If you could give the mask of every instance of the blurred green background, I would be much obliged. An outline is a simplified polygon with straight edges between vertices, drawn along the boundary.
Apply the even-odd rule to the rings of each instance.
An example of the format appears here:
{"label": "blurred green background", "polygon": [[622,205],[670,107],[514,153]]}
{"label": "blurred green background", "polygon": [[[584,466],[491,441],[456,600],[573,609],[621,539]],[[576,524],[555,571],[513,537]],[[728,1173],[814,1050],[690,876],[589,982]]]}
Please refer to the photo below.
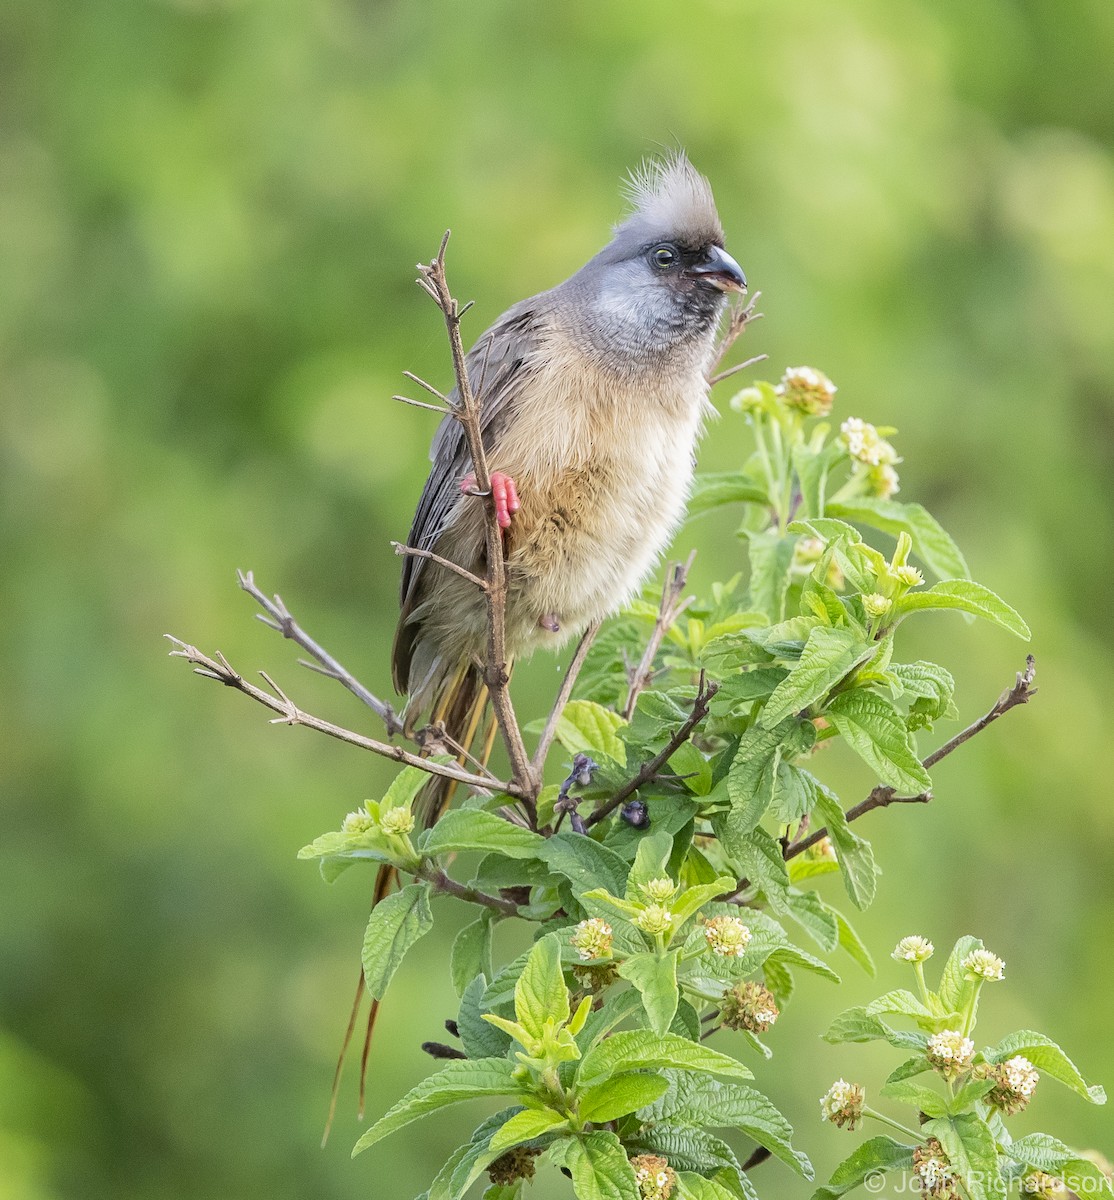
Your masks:
{"label": "blurred green background", "polygon": [[[225,652],[245,672],[265,665],[312,710],[373,729],[348,695],[295,666],[293,649],[256,623],[232,571],[250,566],[344,662],[385,694],[398,565],[386,542],[403,535],[423,477],[432,418],[389,401],[407,367],[442,382],[449,376],[439,317],[411,280],[451,224],[453,286],[476,301],[472,337],[510,303],[563,279],[606,240],[623,174],[658,145],[681,142],[714,183],[730,246],[764,299],[744,351],[770,354],[767,376],[809,362],[839,383],[838,412],[900,427],[903,498],[924,501],[958,537],[978,578],[1003,593],[1032,623],[1042,694],[937,769],[934,805],[874,814],[868,824],[887,874],[863,924],[887,987],[906,982],[885,955],[901,934],[979,935],[1007,961],[1007,980],[984,1004],[988,1037],[1030,1025],[1057,1035],[1093,1079],[1114,1085],[1114,1042],[1109,1031],[1114,832],[1107,757],[1114,402],[1114,8],[1108,0],[644,0],[643,4],[331,0],[8,0],[0,14],[0,780],[0,1198],[412,1197],[483,1110],[454,1110],[349,1163],[357,1128],[351,1079],[329,1149],[318,1150],[332,1067],[353,987],[370,880],[352,871],[330,889],[294,853],[389,778],[383,763],[305,731],[271,726],[251,702],[198,680],[165,654],[164,631]],[[841,1072],[875,1086],[893,1063],[885,1054],[824,1047],[815,1037],[834,1012],[877,987],[844,958],[845,989],[803,979],[759,1075],[825,1174],[852,1140],[818,1121],[817,1098]],[[418,1047],[451,1011],[446,954],[459,914],[442,900],[439,932],[415,948],[386,1006],[372,1062],[371,1116],[430,1069]],[[1024,648],[998,631],[941,615],[910,631],[906,648],[952,666],[965,719],[983,711],[1023,663]],[[1111,1117],[1047,1081],[1018,1125],[1114,1152]],[[676,550],[699,546],[697,586],[738,569],[730,515],[684,529]],[[728,412],[701,449],[704,469],[730,468],[746,447],[741,419]],[[538,658],[517,683],[522,712],[538,713],[558,665]],[[807,1197],[810,1188],[774,1163],[755,1176],[763,1196]],[[854,761],[831,759],[831,777],[850,803],[872,784]]]}

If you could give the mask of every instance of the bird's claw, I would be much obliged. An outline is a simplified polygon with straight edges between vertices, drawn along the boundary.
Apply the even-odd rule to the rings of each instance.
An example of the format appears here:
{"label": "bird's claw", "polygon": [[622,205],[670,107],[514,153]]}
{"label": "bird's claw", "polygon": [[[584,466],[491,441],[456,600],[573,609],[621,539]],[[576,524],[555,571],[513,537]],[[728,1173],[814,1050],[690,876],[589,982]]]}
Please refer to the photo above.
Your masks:
{"label": "bird's claw", "polygon": [[513,515],[521,508],[514,480],[507,474],[497,471],[490,474],[490,492],[477,490],[475,475],[471,472],[461,481],[460,490],[464,495],[483,496],[490,495],[493,500],[497,523],[501,529],[506,529],[510,526]]}

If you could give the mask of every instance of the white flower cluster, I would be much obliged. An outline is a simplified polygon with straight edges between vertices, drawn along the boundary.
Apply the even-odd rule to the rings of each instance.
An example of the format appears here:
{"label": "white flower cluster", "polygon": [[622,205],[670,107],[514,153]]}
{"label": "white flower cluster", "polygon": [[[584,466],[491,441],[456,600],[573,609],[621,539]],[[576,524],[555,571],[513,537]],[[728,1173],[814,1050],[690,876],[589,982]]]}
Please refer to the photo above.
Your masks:
{"label": "white flower cluster", "polygon": [[934,944],[923,936],[911,935],[901,939],[897,944],[891,955],[895,960],[917,963],[926,961],[934,952]]}
{"label": "white flower cluster", "polygon": [[727,915],[714,917],[706,921],[704,927],[704,936],[709,947],[715,954],[725,957],[742,957],[751,939],[751,930],[737,917]]}
{"label": "white flower cluster", "polygon": [[968,977],[972,979],[978,978],[988,981],[1001,981],[1004,977],[1004,961],[985,949],[973,951],[962,960],[962,965]]}
{"label": "white flower cluster", "polygon": [[975,1048],[973,1041],[965,1036],[959,1031],[945,1030],[930,1037],[927,1042],[926,1056],[931,1066],[949,1079],[957,1076],[969,1068],[972,1062]]}

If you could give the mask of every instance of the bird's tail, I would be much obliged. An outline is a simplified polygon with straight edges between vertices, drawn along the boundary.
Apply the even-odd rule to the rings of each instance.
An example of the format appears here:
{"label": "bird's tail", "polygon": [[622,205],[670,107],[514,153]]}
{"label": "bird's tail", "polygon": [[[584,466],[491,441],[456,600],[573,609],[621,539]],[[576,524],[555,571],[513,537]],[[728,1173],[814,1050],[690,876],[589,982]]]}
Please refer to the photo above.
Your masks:
{"label": "bird's tail", "polygon": [[[486,730],[481,733],[488,704],[488,691],[478,667],[473,662],[464,662],[449,678],[437,696],[430,722],[433,727],[441,726],[451,743],[459,748],[459,761],[464,765],[472,761],[486,766],[498,727],[492,718]],[[455,781],[442,776],[431,776],[414,803],[415,820],[423,829],[433,825],[450,804],[457,785]],[[335,1115],[343,1067],[356,1025],[366,986],[361,968],[348,1023],[335,1069],[327,1120],[321,1146],[326,1144]],[[360,1120],[364,1115],[370,1046],[380,1007],[380,1000],[372,996],[361,1054],[358,1113]],[[372,899],[372,908],[387,896],[397,882],[398,872],[393,866],[383,865],[377,874]],[[473,744],[478,744],[478,754],[472,755]]]}

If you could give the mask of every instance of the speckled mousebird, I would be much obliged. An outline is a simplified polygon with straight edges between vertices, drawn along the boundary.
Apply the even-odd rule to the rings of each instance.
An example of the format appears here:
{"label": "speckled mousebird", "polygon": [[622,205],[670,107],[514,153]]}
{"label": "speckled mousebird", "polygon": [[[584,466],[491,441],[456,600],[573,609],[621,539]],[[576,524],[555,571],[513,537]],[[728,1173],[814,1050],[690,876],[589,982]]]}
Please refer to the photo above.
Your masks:
{"label": "speckled mousebird", "polygon": [[[510,308],[479,338],[468,357],[469,379],[483,388],[479,400],[498,519],[505,530],[508,583],[506,623],[508,655],[520,657],[541,646],[555,649],[593,622],[613,613],[635,594],[681,521],[694,469],[694,450],[707,408],[707,379],[717,327],[728,293],[746,291],[745,275],[724,247],[724,236],[709,184],[681,152],[643,165],[628,183],[632,212],[614,230],[611,242],[566,281]],[[400,617],[393,653],[394,683],[407,696],[406,723],[412,729],[423,714],[434,714],[456,737],[480,686],[486,639],[485,600],[475,585],[430,561],[411,557],[403,561]],[[475,573],[484,574],[484,504],[474,496],[467,447],[459,421],[447,416],[433,438],[431,471],[416,510],[407,544],[436,552]]]}

